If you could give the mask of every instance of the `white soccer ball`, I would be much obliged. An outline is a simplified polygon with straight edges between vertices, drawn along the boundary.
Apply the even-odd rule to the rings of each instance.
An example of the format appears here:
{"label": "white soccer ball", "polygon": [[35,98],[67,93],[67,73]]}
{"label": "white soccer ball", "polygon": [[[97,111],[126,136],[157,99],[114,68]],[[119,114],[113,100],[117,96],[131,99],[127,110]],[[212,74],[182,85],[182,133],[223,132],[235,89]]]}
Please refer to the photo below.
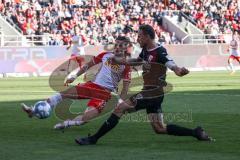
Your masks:
{"label": "white soccer ball", "polygon": [[50,104],[45,101],[40,101],[36,103],[33,108],[33,112],[36,117],[40,119],[44,119],[49,117],[51,114],[52,110]]}

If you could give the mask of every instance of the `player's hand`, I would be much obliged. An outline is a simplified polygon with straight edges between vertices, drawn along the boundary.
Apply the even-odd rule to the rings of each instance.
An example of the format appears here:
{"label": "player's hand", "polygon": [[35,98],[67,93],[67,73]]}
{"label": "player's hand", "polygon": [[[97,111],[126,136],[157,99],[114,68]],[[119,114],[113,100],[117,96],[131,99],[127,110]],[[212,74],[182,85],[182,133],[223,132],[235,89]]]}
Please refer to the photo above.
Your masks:
{"label": "player's hand", "polygon": [[180,68],[181,67],[176,67],[174,70],[174,71],[176,75],[181,77],[187,75],[190,71],[184,67]]}

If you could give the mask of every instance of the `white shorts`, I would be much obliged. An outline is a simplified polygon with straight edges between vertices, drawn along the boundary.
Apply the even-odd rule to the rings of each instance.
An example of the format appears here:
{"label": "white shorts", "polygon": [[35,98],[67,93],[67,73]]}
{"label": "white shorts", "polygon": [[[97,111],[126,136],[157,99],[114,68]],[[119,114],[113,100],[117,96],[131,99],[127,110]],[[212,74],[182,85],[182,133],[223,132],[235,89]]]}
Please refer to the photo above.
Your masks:
{"label": "white shorts", "polygon": [[72,54],[70,55],[74,56],[78,56],[85,55],[85,51],[83,46],[82,48],[81,46],[80,51],[76,52],[77,51],[72,51]]}
{"label": "white shorts", "polygon": [[240,54],[238,50],[232,50],[231,49],[230,54],[236,57],[240,57]]}

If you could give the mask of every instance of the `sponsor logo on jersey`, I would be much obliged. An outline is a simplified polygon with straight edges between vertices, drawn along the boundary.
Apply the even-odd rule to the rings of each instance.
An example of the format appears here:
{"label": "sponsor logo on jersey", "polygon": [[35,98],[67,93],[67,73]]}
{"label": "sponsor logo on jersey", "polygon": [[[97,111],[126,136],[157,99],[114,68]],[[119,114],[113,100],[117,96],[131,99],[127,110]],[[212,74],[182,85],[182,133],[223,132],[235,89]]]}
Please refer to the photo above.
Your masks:
{"label": "sponsor logo on jersey", "polygon": [[104,64],[109,67],[113,70],[117,72],[120,71],[120,65],[116,64],[112,64],[111,60],[109,58]]}

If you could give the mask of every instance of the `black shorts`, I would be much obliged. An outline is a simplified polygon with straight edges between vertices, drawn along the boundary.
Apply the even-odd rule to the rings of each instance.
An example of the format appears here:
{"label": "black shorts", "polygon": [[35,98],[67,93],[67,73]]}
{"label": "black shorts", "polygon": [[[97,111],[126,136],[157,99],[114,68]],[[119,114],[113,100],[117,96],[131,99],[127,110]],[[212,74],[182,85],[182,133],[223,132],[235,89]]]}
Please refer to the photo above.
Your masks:
{"label": "black shorts", "polygon": [[161,105],[163,101],[164,97],[164,95],[158,97],[150,98],[142,98],[138,96],[140,94],[135,94],[137,95],[134,95],[130,97],[130,101],[135,105],[135,110],[137,111],[142,109],[146,109],[147,114],[152,113],[162,113],[162,110]]}

